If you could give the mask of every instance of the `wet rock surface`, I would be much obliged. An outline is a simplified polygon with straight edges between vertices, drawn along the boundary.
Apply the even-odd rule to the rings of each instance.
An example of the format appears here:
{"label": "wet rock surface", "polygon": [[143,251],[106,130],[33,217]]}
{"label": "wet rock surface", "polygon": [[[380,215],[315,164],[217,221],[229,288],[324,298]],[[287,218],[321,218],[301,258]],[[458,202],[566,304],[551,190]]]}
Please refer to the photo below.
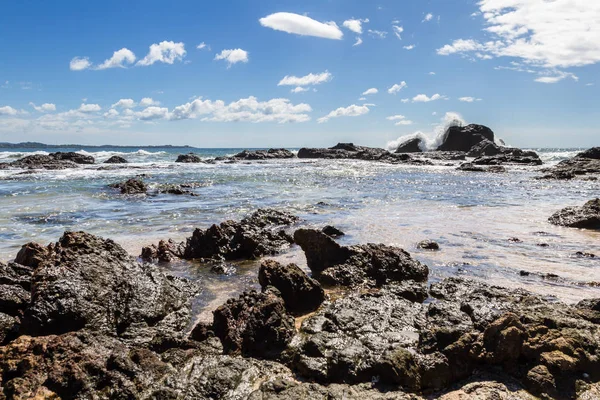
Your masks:
{"label": "wet rock surface", "polygon": [[57,160],[71,161],[77,164],[95,164],[95,161],[94,157],[74,152],[57,152],[49,155]]}
{"label": "wet rock surface", "polygon": [[370,161],[377,161],[389,163],[402,163],[418,165],[432,165],[432,163],[426,160],[412,158],[409,154],[399,153],[391,153],[385,149],[360,146],[350,143],[340,143],[330,148],[301,148],[298,153],[298,158],[307,159],[350,159]]}
{"label": "wet rock surface", "polygon": [[427,250],[439,250],[440,248],[439,244],[436,242],[432,240],[423,240],[417,244],[417,248]]}
{"label": "wet rock surface", "polygon": [[124,158],[120,156],[115,155],[113,156],[112,156],[103,163],[108,164],[124,164],[129,162]]}
{"label": "wet rock surface", "polygon": [[470,162],[460,164],[460,166],[456,169],[460,171],[471,172],[478,172],[499,173],[503,173],[507,171],[506,168],[500,165],[495,165],[487,167],[477,166]]}
{"label": "wet rock surface", "polygon": [[552,168],[541,170],[547,174],[538,178],[541,179],[568,180],[579,178],[580,179],[597,179],[600,175],[600,159],[597,154],[600,154],[600,147],[594,147],[583,152],[570,159],[562,161]]}
{"label": "wet rock surface", "polygon": [[322,229],[322,232],[329,236],[334,237],[332,238],[340,237],[345,235],[345,233],[338,229],[330,225],[326,226]]}
{"label": "wet rock surface", "polygon": [[555,225],[577,228],[600,230],[600,199],[597,198],[589,201],[580,207],[567,207],[557,212],[549,218],[549,222]]}
{"label": "wet rock surface", "polygon": [[121,194],[126,194],[130,195],[137,194],[146,194],[148,190],[148,186],[140,179],[133,178],[126,181],[109,185],[110,188],[119,189]]}
{"label": "wet rock surface", "polygon": [[518,150],[510,153],[502,153],[492,156],[482,156],[477,158],[472,161],[472,164],[477,165],[489,165],[494,166],[507,164],[511,164],[535,166],[544,164],[537,154],[538,153],[527,151]]}
{"label": "wet rock surface", "polygon": [[423,151],[421,148],[422,142],[423,141],[419,138],[412,138],[414,139],[410,139],[403,143],[399,145],[395,152],[396,153],[419,153]]}
{"label": "wet rock surface", "polygon": [[201,163],[202,159],[198,156],[192,153],[187,153],[189,154],[183,154],[178,156],[175,162],[178,163]]}
{"label": "wet rock surface", "polygon": [[463,127],[459,126],[453,126],[448,128],[446,132],[441,145],[436,149],[440,151],[457,151],[468,152],[476,145],[485,140],[490,142],[494,142],[494,132],[488,127],[481,125],[472,124]]}
{"label": "wet rock surface", "polygon": [[230,159],[237,160],[257,160],[280,159],[286,159],[295,158],[295,154],[286,149],[270,149],[266,150],[256,150],[252,151],[248,150],[245,150],[231,157]]}
{"label": "wet rock surface", "polygon": [[50,155],[30,155],[9,163],[4,163],[0,164],[0,169],[16,168],[25,169],[36,169],[59,170],[73,168],[78,168],[80,164],[67,160],[59,160]]}

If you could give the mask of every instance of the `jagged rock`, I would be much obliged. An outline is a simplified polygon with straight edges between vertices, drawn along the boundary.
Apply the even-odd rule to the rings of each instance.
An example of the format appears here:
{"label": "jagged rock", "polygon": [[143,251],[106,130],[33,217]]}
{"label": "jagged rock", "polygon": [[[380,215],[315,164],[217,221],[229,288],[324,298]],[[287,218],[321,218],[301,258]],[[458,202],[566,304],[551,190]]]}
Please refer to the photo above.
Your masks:
{"label": "jagged rock", "polygon": [[49,155],[36,155],[38,154],[24,157],[18,160],[8,163],[1,164],[1,169],[12,168],[33,169],[37,169],[58,170],[72,168],[78,168],[80,164],[67,160],[59,160]]}
{"label": "jagged rock", "polygon": [[423,240],[417,244],[417,248],[427,250],[439,250],[440,248],[439,244],[437,242],[430,240]]}
{"label": "jagged rock", "polygon": [[330,237],[320,231],[311,229],[299,229],[294,234],[294,240],[304,250],[307,260],[308,266],[317,280],[326,285],[337,285],[355,287],[361,286],[376,287],[390,282],[407,280],[426,281],[428,274],[428,267],[411,258],[408,253],[401,249],[382,245],[371,244],[346,247],[341,246]]}
{"label": "jagged rock", "polygon": [[445,161],[458,161],[466,159],[466,153],[461,151],[428,151],[416,155],[417,157]]}
{"label": "jagged rock", "polygon": [[493,156],[502,153],[501,147],[497,145],[492,141],[487,139],[485,139],[475,145],[468,151],[467,156],[470,157]]}
{"label": "jagged rock", "polygon": [[151,340],[157,333],[181,334],[191,313],[190,300],[197,287],[186,280],[164,275],[156,266],[138,263],[115,242],[82,232],[66,232],[57,243],[49,245],[44,252],[45,260],[28,266],[37,265],[31,285],[32,299],[25,312],[23,323],[24,332],[39,335],[58,334],[86,328],[107,335],[115,336],[128,341],[140,343]]}
{"label": "jagged rock", "polygon": [[33,269],[16,263],[11,263],[5,264],[0,262],[0,345],[9,341],[17,337],[20,330],[22,318],[31,299],[31,282]]}
{"label": "jagged rock", "polygon": [[[600,175],[600,160],[598,157],[600,147],[594,147],[583,152],[570,159],[562,161],[552,168],[541,170],[547,174],[538,178],[539,179],[545,179],[568,180],[580,177],[590,179],[598,178],[594,175]],[[591,177],[586,177],[589,175],[593,175]]]}
{"label": "jagged rock", "polygon": [[464,127],[460,126],[455,126],[449,127],[445,133],[441,145],[436,149],[440,151],[459,151],[468,152],[476,145],[486,139],[491,142],[494,142],[494,134],[492,130],[485,126],[472,124]]}
{"label": "jagged rock", "polygon": [[483,156],[479,157],[472,161],[472,164],[479,165],[499,165],[508,164],[529,165],[534,166],[538,165],[542,165],[542,161],[536,153],[532,154],[528,152],[519,154],[527,154],[525,155],[516,155],[519,153],[501,153],[497,155],[493,156]]}
{"label": "jagged rock", "polygon": [[189,154],[185,154],[179,155],[175,162],[180,163],[201,163],[202,159],[198,156],[192,153],[187,153]]}
{"label": "jagged rock", "polygon": [[410,139],[403,143],[399,145],[395,152],[396,153],[419,153],[423,151],[421,148],[422,140],[419,138],[412,138],[414,139]]}
{"label": "jagged rock", "polygon": [[589,201],[581,207],[568,207],[556,213],[549,218],[549,222],[555,225],[577,228],[582,228],[600,230],[600,197]]}
{"label": "jagged rock", "polygon": [[329,236],[336,238],[337,237],[343,236],[346,234],[345,233],[338,229],[330,225],[326,226],[322,229],[322,232]]}
{"label": "jagged rock", "polygon": [[94,164],[95,162],[94,157],[74,152],[57,152],[49,155],[57,160],[62,160],[71,161],[77,164]]}
{"label": "jagged rock", "polygon": [[143,248],[140,257],[143,260],[149,262],[171,262],[175,258],[182,257],[183,252],[184,250],[181,244],[176,243],[170,239],[167,241],[161,240],[158,245],[152,245]]}
{"label": "jagged rock", "polygon": [[181,195],[198,196],[197,194],[190,190],[188,189],[193,185],[187,185],[183,184],[185,185],[163,185],[158,188],[158,193],[163,194]]}
{"label": "jagged rock", "polygon": [[325,294],[318,282],[311,278],[295,264],[290,264],[286,266],[272,260],[267,260],[261,264],[258,277],[261,287],[265,290],[270,286],[274,287],[280,292],[285,304],[286,309],[293,314],[300,315],[308,313],[317,309],[325,299]]}
{"label": "jagged rock", "polygon": [[128,163],[128,161],[124,158],[120,156],[115,155],[113,156],[112,156],[103,163],[108,164],[121,164]]}
{"label": "jagged rock", "polygon": [[214,335],[221,340],[225,354],[240,354],[260,358],[276,358],[285,348],[295,334],[294,318],[287,313],[281,294],[275,289],[271,287],[261,293],[254,291],[244,293],[237,299],[231,299],[225,304],[214,310],[213,327]]}
{"label": "jagged rock", "polygon": [[292,152],[286,149],[271,149],[267,150],[257,150],[253,151],[245,150],[231,157],[232,159],[241,160],[254,160],[277,159],[285,159],[294,158],[295,156]]}
{"label": "jagged rock", "polygon": [[594,147],[582,152],[575,156],[576,158],[580,158],[591,159],[600,160],[600,147]]}
{"label": "jagged rock", "polygon": [[337,145],[330,148],[301,148],[298,153],[298,158],[302,158],[341,159],[351,159],[374,160],[379,160],[384,156],[390,154],[388,151],[378,148],[372,148],[361,146],[357,146],[352,143],[338,143]]}
{"label": "jagged rock", "polygon": [[114,188],[120,190],[121,194],[146,194],[148,190],[148,186],[142,181],[138,179],[133,178],[123,182],[117,183],[109,185],[109,187]]}
{"label": "jagged rock", "polygon": [[460,164],[460,166],[456,169],[460,171],[471,172],[478,172],[499,173],[503,173],[507,171],[506,168],[500,165],[495,165],[488,167],[483,167],[477,166],[470,162]]}

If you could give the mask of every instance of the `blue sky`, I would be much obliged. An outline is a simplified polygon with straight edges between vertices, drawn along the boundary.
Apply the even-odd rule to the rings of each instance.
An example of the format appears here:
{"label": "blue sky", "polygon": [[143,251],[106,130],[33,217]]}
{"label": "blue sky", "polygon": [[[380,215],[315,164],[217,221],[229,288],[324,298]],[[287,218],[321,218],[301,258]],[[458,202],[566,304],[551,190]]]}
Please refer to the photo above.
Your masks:
{"label": "blue sky", "polygon": [[[600,143],[598,84],[600,53],[600,3],[583,0],[494,0],[366,1],[362,0],[224,1],[214,2],[190,1],[6,2],[0,18],[0,141],[40,141],[48,143],[115,144],[188,144],[201,147],[331,146],[341,140],[382,147],[401,136],[420,131],[431,136],[448,113],[457,113],[467,122],[487,124],[509,144],[526,147],[588,147]],[[362,95],[370,89],[378,89],[376,93]]]}

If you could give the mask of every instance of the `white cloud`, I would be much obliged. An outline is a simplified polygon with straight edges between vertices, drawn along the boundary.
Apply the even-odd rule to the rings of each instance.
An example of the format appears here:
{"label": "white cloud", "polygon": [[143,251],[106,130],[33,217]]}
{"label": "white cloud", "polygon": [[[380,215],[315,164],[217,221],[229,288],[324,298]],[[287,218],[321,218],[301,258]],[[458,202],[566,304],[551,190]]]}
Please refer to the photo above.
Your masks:
{"label": "white cloud", "polygon": [[200,44],[196,46],[196,48],[201,50],[205,49],[209,51],[211,50],[211,47],[204,42],[200,43]]}
{"label": "white cloud", "polygon": [[584,86],[590,87],[596,85],[593,83],[588,83]]}
{"label": "white cloud", "polygon": [[278,86],[305,86],[316,85],[328,82],[333,78],[333,75],[327,71],[317,74],[311,73],[303,77],[291,76],[286,75],[278,84]]}
{"label": "white cloud", "polygon": [[135,62],[136,58],[135,54],[127,48],[123,48],[114,52],[112,57],[106,60],[100,65],[95,68],[101,70],[111,68],[125,68],[125,64],[132,64]]}
{"label": "white cloud", "polygon": [[396,121],[395,124],[397,126],[401,126],[412,125],[414,121],[409,120],[403,115],[395,115],[391,116],[385,118],[391,121]]}
{"label": "white cloud", "polygon": [[88,104],[82,103],[77,111],[81,112],[82,113],[87,113],[96,112],[101,110],[101,106],[97,104]]}
{"label": "white cloud", "polygon": [[413,45],[406,45],[408,46],[403,46],[403,48],[407,50],[411,50],[415,48],[417,46]]}
{"label": "white cloud", "polygon": [[84,70],[90,68],[92,64],[91,63],[88,57],[74,57],[70,62],[70,70],[75,71],[79,71]]}
{"label": "white cloud", "polygon": [[432,71],[428,73],[430,74],[428,75],[436,75],[436,73]]}
{"label": "white cloud", "polygon": [[52,103],[45,103],[40,106],[36,106],[33,102],[30,102],[29,105],[31,105],[36,111],[41,112],[49,112],[56,111],[56,105]]}
{"label": "white cloud", "polygon": [[136,102],[132,99],[120,99],[120,100],[113,104],[112,104],[111,108],[115,108],[119,107],[123,109],[127,109],[136,107]]}
{"label": "white cloud", "polygon": [[358,105],[351,105],[347,107],[341,107],[335,110],[330,112],[328,115],[318,119],[317,122],[320,123],[324,123],[328,121],[332,118],[345,117],[352,117],[359,116],[367,114],[371,110],[365,105],[360,106]]}
{"label": "white cloud", "polygon": [[146,108],[139,112],[135,113],[135,115],[139,120],[144,121],[148,121],[160,119],[164,119],[168,118],[169,114],[168,108],[164,108],[153,106]]}
{"label": "white cloud", "polygon": [[432,13],[430,13],[426,14],[426,15],[422,21],[423,22],[428,22],[432,20],[434,16],[433,15]]}
{"label": "white cloud", "polygon": [[119,112],[116,109],[112,108],[107,111],[107,112],[103,114],[104,117],[109,118],[115,118],[119,116]]}
{"label": "white cloud", "polygon": [[348,29],[355,33],[359,34],[359,35],[363,33],[362,24],[363,23],[368,23],[370,19],[350,19],[343,22],[343,26]]}
{"label": "white cloud", "polygon": [[239,49],[230,49],[224,50],[220,53],[215,56],[214,60],[226,60],[230,68],[234,64],[241,62],[246,63],[249,61],[249,54],[247,51],[237,48]]}
{"label": "white cloud", "polygon": [[460,96],[459,101],[464,102],[472,103],[473,102],[480,101],[483,99],[472,97],[461,97]]}
{"label": "white cloud", "polygon": [[401,100],[402,103],[406,103],[410,102],[410,99],[406,98],[402,99]]}
{"label": "white cloud", "polygon": [[306,16],[292,13],[283,12],[279,12],[260,19],[259,21],[262,26],[276,30],[298,35],[319,37],[328,39],[341,40],[343,36],[343,32],[339,28],[335,22],[320,22]]}
{"label": "white cloud", "polygon": [[407,87],[407,85],[405,81],[403,81],[399,84],[395,84],[391,87],[388,89],[388,93],[391,94],[396,94],[402,90],[403,88]]}
{"label": "white cloud", "polygon": [[354,46],[358,46],[362,44],[363,42],[362,38],[361,37],[357,37],[356,42],[352,45]]}
{"label": "white cloud", "polygon": [[440,99],[444,99],[446,97],[436,93],[430,97],[424,94],[420,94],[414,97],[413,97],[412,101],[415,102],[428,102],[435,101]]}
{"label": "white cloud", "polygon": [[147,97],[141,99],[139,105],[142,107],[156,106],[160,105],[160,102],[158,101],[153,100],[152,98]]}
{"label": "white cloud", "polygon": [[15,115],[19,112],[17,110],[12,107],[8,106],[4,106],[0,107],[0,115]]}
{"label": "white cloud", "polygon": [[157,62],[172,64],[176,61],[180,61],[185,57],[186,53],[184,43],[180,42],[176,43],[172,41],[163,41],[161,42],[150,46],[148,54],[142,59],[138,61],[136,65],[141,66],[147,66],[152,65]]}
{"label": "white cloud", "polygon": [[566,78],[570,78],[574,80],[574,81],[578,81],[579,79],[575,74],[558,71],[545,71],[544,74],[548,74],[545,76],[541,76],[535,79],[536,82],[543,83],[552,84],[561,81]]}
{"label": "white cloud", "polygon": [[399,26],[393,25],[393,30],[396,37],[400,40],[402,40],[402,38],[401,34],[403,33],[404,29],[402,26]]}
{"label": "white cloud", "polygon": [[366,97],[362,97],[357,100],[361,101],[365,101],[368,99]]}
{"label": "white cloud", "polygon": [[362,95],[367,95],[376,94],[378,93],[378,89],[376,88],[371,88],[362,93]]}
{"label": "white cloud", "polygon": [[292,92],[290,93],[298,93],[305,92],[310,90],[309,88],[305,88],[300,86],[298,86],[290,91]]}
{"label": "white cloud", "polygon": [[486,24],[485,31],[492,35],[492,41],[481,43],[471,40],[459,40],[438,50],[439,54],[446,55],[459,52],[463,53],[477,51],[483,56],[494,57],[508,57],[519,58],[531,65],[544,68],[568,68],[595,64],[600,62],[600,23],[600,2],[585,0],[556,0],[552,1],[532,0],[480,0],[478,4]]}
{"label": "white cloud", "polygon": [[372,36],[377,38],[384,39],[386,38],[388,32],[384,31],[374,30],[368,30],[368,33]]}

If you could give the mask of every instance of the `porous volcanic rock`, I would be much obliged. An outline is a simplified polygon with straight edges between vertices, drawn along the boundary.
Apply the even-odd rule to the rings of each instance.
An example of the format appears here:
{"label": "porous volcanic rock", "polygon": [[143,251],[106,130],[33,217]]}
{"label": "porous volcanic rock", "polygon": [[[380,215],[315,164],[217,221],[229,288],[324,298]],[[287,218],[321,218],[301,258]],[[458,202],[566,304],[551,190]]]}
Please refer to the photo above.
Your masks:
{"label": "porous volcanic rock", "polygon": [[148,190],[148,187],[141,179],[131,178],[126,181],[109,185],[109,187],[114,188],[120,190],[121,194],[129,194],[127,195],[136,194],[146,194]]}
{"label": "porous volcanic rock", "polygon": [[583,152],[570,159],[562,161],[552,168],[541,170],[547,174],[538,179],[544,179],[567,180],[578,178],[587,179],[597,179],[600,175],[600,158],[598,158],[598,154],[600,154],[600,147],[594,147]]}
{"label": "porous volcanic rock", "polygon": [[598,198],[589,201],[581,207],[567,207],[557,212],[549,218],[549,222],[555,225],[577,228],[582,228],[600,230],[600,199]]}

